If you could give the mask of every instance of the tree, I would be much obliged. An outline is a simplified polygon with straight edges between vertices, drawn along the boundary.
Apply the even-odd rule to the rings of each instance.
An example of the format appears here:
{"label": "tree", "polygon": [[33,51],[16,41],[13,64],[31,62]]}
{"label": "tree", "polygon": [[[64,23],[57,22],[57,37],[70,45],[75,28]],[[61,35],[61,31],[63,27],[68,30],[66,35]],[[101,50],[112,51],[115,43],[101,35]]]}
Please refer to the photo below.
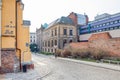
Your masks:
{"label": "tree", "polygon": [[30,44],[30,48],[31,52],[38,52],[39,51],[38,46],[37,44],[33,43],[34,44]]}

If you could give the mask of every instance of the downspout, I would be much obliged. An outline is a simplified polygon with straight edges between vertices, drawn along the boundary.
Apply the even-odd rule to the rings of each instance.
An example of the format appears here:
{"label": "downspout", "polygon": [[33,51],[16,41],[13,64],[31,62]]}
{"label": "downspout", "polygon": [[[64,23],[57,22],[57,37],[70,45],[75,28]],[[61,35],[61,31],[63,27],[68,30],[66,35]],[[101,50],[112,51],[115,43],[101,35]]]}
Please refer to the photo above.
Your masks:
{"label": "downspout", "polygon": [[2,32],[1,28],[2,29],[1,19],[2,15],[1,17],[2,13],[1,9],[2,5],[2,0],[0,0],[0,67],[1,65],[1,52],[2,42],[1,37],[2,39],[1,33],[2,35],[1,30]]}
{"label": "downspout", "polygon": [[16,14],[15,12],[16,16],[16,33],[15,31],[16,37],[16,51],[17,49],[20,53],[19,54],[19,59],[20,71],[21,69],[21,49],[18,48],[18,46],[17,41],[18,41],[17,37],[17,33],[18,29],[17,28],[18,26],[17,21],[18,17],[18,13],[17,10],[18,12],[17,6],[17,2],[18,4],[19,0],[16,0]]}

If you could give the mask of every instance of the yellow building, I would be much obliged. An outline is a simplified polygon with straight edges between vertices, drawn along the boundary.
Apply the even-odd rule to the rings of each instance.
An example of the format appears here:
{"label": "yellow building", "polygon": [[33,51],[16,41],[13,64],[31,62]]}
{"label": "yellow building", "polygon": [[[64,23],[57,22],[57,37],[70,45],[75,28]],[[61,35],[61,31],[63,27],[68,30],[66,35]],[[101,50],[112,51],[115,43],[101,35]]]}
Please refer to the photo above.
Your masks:
{"label": "yellow building", "polygon": [[20,67],[22,62],[22,64],[27,64],[31,63],[31,54],[29,48],[29,31],[30,21],[23,21],[23,12],[22,14],[24,6],[24,5],[21,0],[1,0],[0,2],[1,8],[0,13],[1,11],[1,61],[0,72],[13,72],[13,71],[15,67],[15,66]]}

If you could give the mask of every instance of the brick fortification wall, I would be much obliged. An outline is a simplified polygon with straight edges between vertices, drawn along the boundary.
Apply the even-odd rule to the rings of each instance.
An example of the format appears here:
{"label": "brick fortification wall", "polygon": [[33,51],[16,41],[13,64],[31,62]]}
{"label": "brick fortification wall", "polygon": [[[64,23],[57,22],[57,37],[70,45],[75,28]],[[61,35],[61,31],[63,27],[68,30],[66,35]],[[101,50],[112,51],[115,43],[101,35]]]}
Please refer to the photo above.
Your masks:
{"label": "brick fortification wall", "polygon": [[96,48],[106,50],[110,52],[110,54],[120,56],[120,37],[118,38],[112,38],[108,32],[103,33],[94,34],[89,38],[88,42],[71,43],[70,45],[73,47],[78,48]]}
{"label": "brick fortification wall", "polygon": [[119,56],[120,56],[120,37],[118,38],[111,38],[111,35],[110,37],[109,33],[106,32],[106,33],[93,34],[89,39],[88,42],[90,47],[99,48],[105,50],[110,51],[110,53],[114,55],[115,54]]}
{"label": "brick fortification wall", "polygon": [[2,64],[0,68],[0,73],[4,73],[13,72],[14,70],[14,64],[19,64],[19,63],[15,54],[16,54],[15,50],[2,50],[1,53],[1,62]]}

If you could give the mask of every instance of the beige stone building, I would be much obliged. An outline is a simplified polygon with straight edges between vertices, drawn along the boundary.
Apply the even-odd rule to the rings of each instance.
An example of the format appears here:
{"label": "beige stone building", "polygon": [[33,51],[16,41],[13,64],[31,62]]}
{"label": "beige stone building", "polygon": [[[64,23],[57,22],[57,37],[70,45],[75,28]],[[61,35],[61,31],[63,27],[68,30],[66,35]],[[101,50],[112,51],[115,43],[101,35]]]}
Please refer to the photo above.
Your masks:
{"label": "beige stone building", "polygon": [[37,43],[39,47],[40,51],[47,52],[53,52],[53,54],[56,50],[57,49],[63,49],[65,46],[66,45],[70,43],[71,42],[75,42],[77,41],[76,36],[76,27],[75,27],[73,22],[70,18],[66,17],[62,17],[58,19],[49,24],[47,28],[46,28],[42,25],[40,26],[42,27],[36,30],[37,38]]}

